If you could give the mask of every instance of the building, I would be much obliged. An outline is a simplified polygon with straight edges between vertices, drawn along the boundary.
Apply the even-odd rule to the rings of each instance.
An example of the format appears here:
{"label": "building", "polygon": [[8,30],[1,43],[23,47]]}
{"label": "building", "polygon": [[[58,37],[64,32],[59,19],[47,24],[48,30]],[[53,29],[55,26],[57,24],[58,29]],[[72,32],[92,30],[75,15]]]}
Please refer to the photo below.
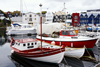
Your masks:
{"label": "building", "polygon": [[72,25],[75,26],[79,25],[79,13],[73,13],[72,16]]}
{"label": "building", "polygon": [[45,23],[52,23],[53,21],[53,13],[51,12],[47,12],[46,15],[46,19]]}
{"label": "building", "polygon": [[88,11],[83,14],[83,13],[80,14],[79,19],[79,24],[81,25],[85,24],[86,25],[92,25],[92,24],[96,25],[100,24],[100,9],[95,9],[97,10],[86,10]]}
{"label": "building", "polygon": [[25,16],[24,14],[22,18],[24,19],[22,20],[24,24],[32,24],[34,26],[40,23],[40,16],[35,13],[31,12],[26,13]]}
{"label": "building", "polygon": [[13,15],[9,10],[7,13],[7,17],[12,18],[13,16]]}
{"label": "building", "polygon": [[60,11],[56,12],[55,11],[53,18],[53,22],[59,22],[60,24],[60,22],[64,23],[67,17],[65,13],[66,12]]}
{"label": "building", "polygon": [[7,17],[5,13],[1,10],[0,11],[0,20],[2,20],[6,17]]}

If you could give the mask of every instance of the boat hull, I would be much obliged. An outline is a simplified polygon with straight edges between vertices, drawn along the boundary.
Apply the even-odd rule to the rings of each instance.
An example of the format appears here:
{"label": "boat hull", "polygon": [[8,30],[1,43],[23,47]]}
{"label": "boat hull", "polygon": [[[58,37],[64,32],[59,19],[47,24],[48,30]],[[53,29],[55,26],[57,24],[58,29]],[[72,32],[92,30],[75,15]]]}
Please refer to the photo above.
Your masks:
{"label": "boat hull", "polygon": [[36,30],[35,29],[33,30],[12,30],[7,32],[6,34],[9,35],[15,34],[15,35],[28,34],[36,34]]}
{"label": "boat hull", "polygon": [[64,52],[62,52],[60,53],[48,56],[42,57],[34,57],[36,58],[28,57],[24,57],[26,58],[39,61],[52,63],[60,63],[62,60],[64,56]]}
{"label": "boat hull", "polygon": [[[67,39],[60,39],[52,38],[48,38],[44,37],[46,38],[42,38],[42,41],[44,41],[51,44],[52,41],[54,41],[56,45],[59,45],[60,47],[60,44],[68,47],[83,48],[84,47],[89,48],[93,48],[97,40],[97,38],[84,40],[79,40],[81,39],[75,40],[77,39],[70,40],[66,38]],[[37,40],[41,40],[39,36],[37,39]]]}
{"label": "boat hull", "polygon": [[80,58],[84,55],[85,51],[85,48],[67,48],[69,47],[65,48],[65,54],[64,55],[69,57]]}
{"label": "boat hull", "polygon": [[40,61],[44,62],[55,63],[60,63],[62,60],[64,56],[64,52],[65,54],[64,50],[63,52],[61,52],[54,54],[49,55],[51,54],[47,55],[49,54],[41,55],[43,54],[39,55],[34,56],[36,55],[34,54],[29,54],[31,55],[23,54],[16,52],[15,53],[23,57],[28,59]]}

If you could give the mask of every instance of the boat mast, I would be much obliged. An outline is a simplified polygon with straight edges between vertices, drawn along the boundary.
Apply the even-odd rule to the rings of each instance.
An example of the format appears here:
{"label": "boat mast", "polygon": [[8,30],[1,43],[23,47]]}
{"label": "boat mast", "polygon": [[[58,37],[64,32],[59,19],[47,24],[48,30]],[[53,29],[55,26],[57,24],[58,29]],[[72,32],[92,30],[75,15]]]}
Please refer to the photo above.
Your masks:
{"label": "boat mast", "polygon": [[65,2],[64,1],[64,6],[65,18],[65,30],[66,28],[66,13],[65,8],[66,10],[65,6]]}
{"label": "boat mast", "polygon": [[23,16],[21,19],[22,14],[21,16],[21,12],[23,12],[23,10],[22,6],[23,8],[22,4],[22,0],[20,0],[20,22],[22,22],[23,18],[22,20]]}
{"label": "boat mast", "polygon": [[42,50],[42,4],[38,5],[40,6],[40,20],[41,28],[40,26],[41,34],[41,52]]}

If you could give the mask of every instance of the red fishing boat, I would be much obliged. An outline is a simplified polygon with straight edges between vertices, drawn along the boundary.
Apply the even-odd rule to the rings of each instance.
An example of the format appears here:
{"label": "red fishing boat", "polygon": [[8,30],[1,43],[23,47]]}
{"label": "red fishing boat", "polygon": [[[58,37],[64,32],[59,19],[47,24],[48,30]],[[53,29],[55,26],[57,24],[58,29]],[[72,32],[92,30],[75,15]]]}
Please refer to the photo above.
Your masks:
{"label": "red fishing boat", "polygon": [[[54,41],[56,45],[61,45],[59,44],[69,47],[81,48],[85,46],[87,48],[93,48],[95,44],[98,39],[98,36],[93,37],[85,36],[78,35],[75,31],[76,30],[61,30],[59,35],[59,32],[55,34],[57,35],[55,36],[50,37],[46,34],[43,38],[42,36],[42,41],[44,41],[48,43],[52,43],[50,42]],[[41,40],[40,36],[38,35],[37,34],[37,39],[40,40]],[[54,33],[53,35],[55,35]]]}
{"label": "red fishing boat", "polygon": [[12,37],[11,44],[12,45],[10,45],[14,52],[19,55],[26,58],[35,60],[40,61],[54,63],[60,63],[62,60],[64,56],[64,53],[65,49],[61,47],[57,48],[53,48],[49,47],[48,48],[46,47],[41,47],[41,43],[39,42],[35,39],[30,38],[28,39],[22,39],[14,40]]}

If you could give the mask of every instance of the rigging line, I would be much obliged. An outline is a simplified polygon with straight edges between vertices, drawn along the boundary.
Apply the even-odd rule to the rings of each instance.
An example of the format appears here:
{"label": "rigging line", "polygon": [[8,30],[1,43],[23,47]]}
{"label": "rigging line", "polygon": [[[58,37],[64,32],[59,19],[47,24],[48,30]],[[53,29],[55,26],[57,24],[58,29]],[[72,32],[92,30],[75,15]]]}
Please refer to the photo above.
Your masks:
{"label": "rigging line", "polygon": [[26,4],[24,0],[23,1],[27,12],[28,12]]}
{"label": "rigging line", "polygon": [[92,56],[89,52],[87,48],[84,46],[88,54],[92,57]]}
{"label": "rigging line", "polygon": [[67,62],[64,56],[63,60],[64,58],[65,64],[69,67],[70,67],[70,66]]}

